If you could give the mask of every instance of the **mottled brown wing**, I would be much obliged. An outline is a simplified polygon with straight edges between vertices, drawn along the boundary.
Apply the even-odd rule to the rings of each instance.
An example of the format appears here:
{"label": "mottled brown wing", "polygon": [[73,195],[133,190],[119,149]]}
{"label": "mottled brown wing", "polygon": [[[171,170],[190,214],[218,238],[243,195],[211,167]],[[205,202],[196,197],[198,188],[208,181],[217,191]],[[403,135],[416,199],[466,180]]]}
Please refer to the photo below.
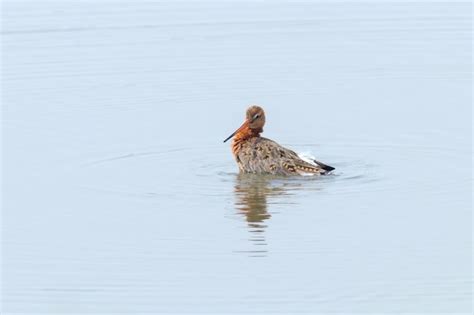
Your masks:
{"label": "mottled brown wing", "polygon": [[322,174],[326,172],[325,170],[318,166],[306,162],[298,157],[298,155],[293,151],[285,148],[273,141],[265,138],[258,137],[246,142],[237,156],[237,161],[241,170],[245,172],[254,173],[265,173],[283,175],[300,175],[305,173]]}

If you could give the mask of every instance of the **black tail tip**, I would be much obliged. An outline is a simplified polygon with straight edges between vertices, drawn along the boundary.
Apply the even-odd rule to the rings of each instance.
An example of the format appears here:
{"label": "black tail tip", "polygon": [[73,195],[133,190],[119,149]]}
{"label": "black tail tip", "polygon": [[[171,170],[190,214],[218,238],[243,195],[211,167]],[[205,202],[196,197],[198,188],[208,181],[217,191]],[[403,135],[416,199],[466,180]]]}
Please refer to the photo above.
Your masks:
{"label": "black tail tip", "polygon": [[335,168],[331,166],[326,165],[321,167],[323,168],[323,169],[328,172],[335,170]]}
{"label": "black tail tip", "polygon": [[331,166],[325,164],[316,160],[313,161],[324,170],[327,172],[331,172],[331,171],[335,170],[335,168]]}

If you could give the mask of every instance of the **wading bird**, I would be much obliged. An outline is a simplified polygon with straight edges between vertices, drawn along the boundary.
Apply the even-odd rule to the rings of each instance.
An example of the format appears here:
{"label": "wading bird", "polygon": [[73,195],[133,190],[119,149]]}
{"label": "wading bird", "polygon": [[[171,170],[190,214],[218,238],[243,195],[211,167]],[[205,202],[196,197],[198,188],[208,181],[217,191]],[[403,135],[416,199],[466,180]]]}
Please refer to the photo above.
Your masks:
{"label": "wading bird", "polygon": [[335,168],[315,160],[314,159],[312,164],[302,159],[293,151],[283,147],[277,143],[269,139],[259,136],[263,131],[263,127],[265,124],[265,114],[263,109],[258,106],[252,106],[247,109],[245,123],[233,133],[223,142],[225,142],[234,137],[232,144],[232,151],[241,172],[248,173],[284,175],[323,175],[328,173],[335,169]]}

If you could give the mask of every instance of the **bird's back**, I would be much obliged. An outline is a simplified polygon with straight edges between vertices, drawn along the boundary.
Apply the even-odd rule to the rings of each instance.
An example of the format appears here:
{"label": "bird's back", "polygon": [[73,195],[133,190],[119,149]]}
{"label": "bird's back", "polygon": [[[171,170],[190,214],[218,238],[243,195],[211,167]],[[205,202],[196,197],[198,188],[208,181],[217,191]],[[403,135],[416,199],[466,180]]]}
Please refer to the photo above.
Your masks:
{"label": "bird's back", "polygon": [[253,137],[239,143],[235,155],[239,168],[242,172],[251,173],[264,173],[278,175],[286,175],[325,174],[334,169],[334,168],[316,161],[314,165],[303,160],[293,151],[283,147],[275,142],[269,139],[261,137]]}

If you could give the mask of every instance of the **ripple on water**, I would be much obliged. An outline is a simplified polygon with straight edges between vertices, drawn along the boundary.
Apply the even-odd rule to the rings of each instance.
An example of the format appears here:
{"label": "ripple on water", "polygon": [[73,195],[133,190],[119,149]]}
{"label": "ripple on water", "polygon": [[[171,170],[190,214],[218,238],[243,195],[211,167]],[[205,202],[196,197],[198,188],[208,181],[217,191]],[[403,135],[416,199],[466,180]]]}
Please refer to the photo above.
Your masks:
{"label": "ripple on water", "polygon": [[[446,176],[442,179],[436,171],[442,161],[448,161],[460,153],[448,148],[394,144],[358,144],[340,145],[336,144],[325,145],[323,150],[318,144],[292,145],[300,152],[330,152],[324,156],[317,155],[317,158],[337,168],[329,176],[297,177],[250,176],[245,179],[240,175],[227,147],[219,145],[194,147],[173,147],[157,150],[153,149],[126,153],[87,162],[81,165],[81,179],[77,181],[82,187],[101,193],[118,194],[135,198],[159,199],[164,198],[199,198],[203,197],[216,198],[224,198],[231,202],[233,197],[240,195],[235,191],[237,186],[249,193],[253,191],[266,195],[276,204],[290,204],[296,201],[285,196],[296,195],[303,196],[316,193],[336,195],[351,195],[358,194],[362,191],[371,193],[390,192],[401,194],[408,191],[416,190],[424,193],[441,194],[445,185],[462,188],[466,183],[451,180]],[[443,165],[443,173],[456,172],[456,165],[447,163]],[[426,177],[433,179],[426,183]]]}
{"label": "ripple on water", "polygon": [[[239,180],[237,167],[230,156],[227,148],[217,145],[204,147],[178,147],[159,150],[145,150],[137,152],[130,152],[81,164],[84,175],[82,182],[84,187],[99,191],[120,193],[137,197],[170,197],[178,193],[182,196],[222,196],[229,193],[225,185]],[[245,182],[256,182],[257,187],[262,179],[280,195],[320,191],[332,194],[356,194],[361,191],[384,191],[388,190],[401,191],[418,187],[419,183],[413,175],[420,171],[420,165],[425,166],[436,161],[449,160],[449,154],[458,154],[444,148],[412,146],[363,144],[357,145],[352,143],[351,145],[326,145],[323,152],[331,152],[320,159],[337,168],[329,176],[309,177],[280,177],[262,176],[246,179]],[[315,151],[322,151],[319,145],[304,144],[295,146],[310,152]],[[400,163],[404,164],[405,180],[399,180]],[[455,166],[447,164],[442,169],[448,172]],[[435,189],[434,185],[423,189]]]}
{"label": "ripple on water", "polygon": [[[233,251],[252,257],[265,257],[268,253],[268,226],[270,221],[281,213],[304,204],[310,207],[322,197],[331,200],[347,197],[353,198],[362,193],[377,195],[380,194],[401,195],[409,191],[432,194],[439,194],[443,186],[422,182],[431,176],[436,183],[436,178],[430,170],[442,159],[449,159],[452,152],[448,149],[412,146],[362,144],[340,145],[335,144],[324,146],[306,144],[294,146],[297,152],[330,152],[324,156],[317,155],[318,159],[336,168],[329,176],[287,177],[265,175],[239,174],[237,167],[227,148],[219,145],[203,147],[178,147],[156,150],[152,149],[134,152],[129,152],[84,163],[81,169],[82,178],[80,182],[82,187],[99,193],[116,194],[130,198],[144,199],[177,208],[190,209],[216,202],[224,207],[222,214],[225,218],[236,221],[236,227],[247,230],[246,234],[251,247]],[[455,171],[453,166],[448,165],[444,168],[448,171]],[[400,162],[404,165],[403,169],[406,173],[400,173]]]}

